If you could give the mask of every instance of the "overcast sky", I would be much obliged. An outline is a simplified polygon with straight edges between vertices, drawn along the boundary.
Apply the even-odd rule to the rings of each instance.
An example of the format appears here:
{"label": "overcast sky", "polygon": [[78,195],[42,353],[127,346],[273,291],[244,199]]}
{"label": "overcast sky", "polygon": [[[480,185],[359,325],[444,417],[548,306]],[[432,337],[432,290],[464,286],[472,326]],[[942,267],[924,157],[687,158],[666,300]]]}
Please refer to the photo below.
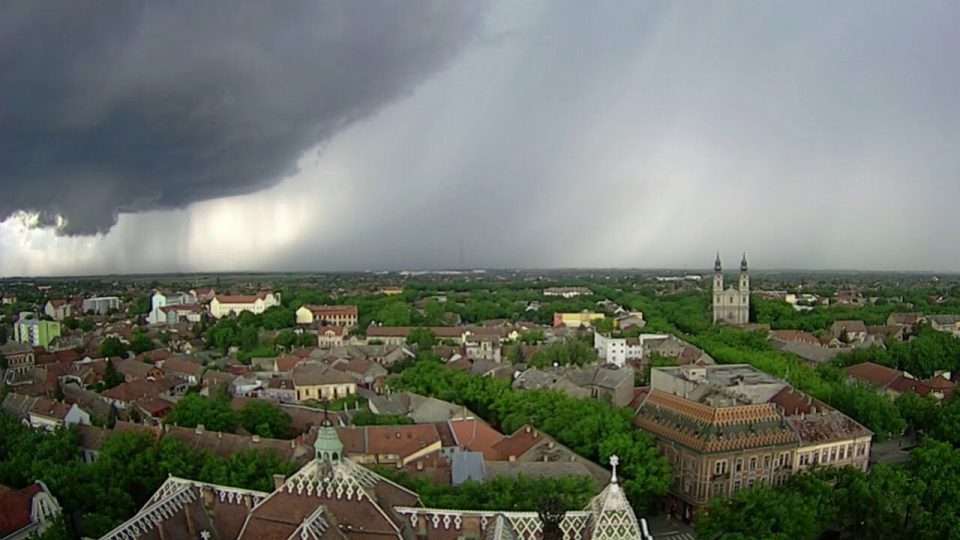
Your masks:
{"label": "overcast sky", "polygon": [[718,248],[731,269],[745,250],[755,268],[832,268],[960,271],[960,60],[960,2],[600,2],[519,0],[495,2],[405,2],[128,2],[123,9],[97,2],[4,2],[0,13],[0,276],[138,272],[262,270],[318,271],[459,267],[461,246],[470,267],[710,267]]}

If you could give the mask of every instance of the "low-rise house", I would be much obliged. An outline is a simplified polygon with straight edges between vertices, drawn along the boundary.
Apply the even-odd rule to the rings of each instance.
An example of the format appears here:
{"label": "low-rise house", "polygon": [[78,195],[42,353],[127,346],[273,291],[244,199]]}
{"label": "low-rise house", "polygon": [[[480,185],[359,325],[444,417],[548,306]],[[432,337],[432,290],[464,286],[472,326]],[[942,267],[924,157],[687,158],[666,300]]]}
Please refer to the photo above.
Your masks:
{"label": "low-rise house", "polygon": [[927,319],[931,327],[939,331],[960,335],[960,316],[954,315],[930,315]]}
{"label": "low-rise house", "polygon": [[200,302],[207,302],[211,301],[216,295],[215,288],[195,288],[197,289],[192,289],[188,292]]}
{"label": "low-rise house", "polygon": [[566,367],[547,369],[531,368],[516,376],[513,384],[514,388],[525,390],[541,389],[556,390],[578,399],[592,398],[610,402],[617,406],[626,406],[633,398],[634,371],[629,367],[615,368],[604,366],[589,366],[585,367]]}
{"label": "low-rise house", "polygon": [[318,344],[319,348],[327,348],[342,347],[344,344],[344,339],[346,335],[346,328],[342,326],[326,326],[317,330]]}
{"label": "low-rise house", "polygon": [[440,451],[442,447],[440,436],[435,426],[431,424],[418,425],[342,427],[337,428],[337,434],[343,443],[343,451],[346,456],[360,463],[402,467],[431,453]]}
{"label": "low-rise house", "polygon": [[88,464],[93,462],[97,457],[103,444],[106,440],[113,432],[113,430],[91,425],[78,425],[77,428],[79,436],[79,445],[81,452],[83,462]]}
{"label": "low-rise house", "polygon": [[151,313],[148,317],[148,323],[155,325],[165,325],[170,326],[185,323],[199,323],[207,310],[204,306],[197,304],[188,305],[188,304],[161,307]]}
{"label": "low-rise house", "polygon": [[189,384],[184,380],[176,378],[165,377],[157,380],[148,380],[140,379],[122,383],[99,394],[118,409],[129,409],[138,403],[162,396],[173,397],[185,394]]}
{"label": "low-rise house", "polygon": [[502,356],[502,349],[500,337],[496,335],[475,334],[471,334],[466,337],[464,348],[465,354],[469,359],[490,361],[500,363]]}
{"label": "low-rise house", "polygon": [[296,390],[292,379],[276,377],[268,380],[263,388],[263,392],[266,398],[279,403],[295,403],[297,400]]}
{"label": "low-rise house", "polygon": [[865,341],[868,335],[866,326],[864,322],[860,320],[837,320],[831,326],[830,331],[830,335],[836,339],[846,343],[861,343]]}
{"label": "low-rise house", "polygon": [[371,388],[375,381],[388,375],[388,371],[381,365],[373,361],[362,358],[353,358],[351,359],[339,359],[332,364],[332,367],[343,372],[355,380],[358,385],[367,388]]}
{"label": "low-rise house", "polygon": [[911,392],[923,396],[932,395],[940,400],[952,397],[954,390],[954,384],[950,381],[948,372],[925,380],[918,380],[908,373],[870,362],[863,362],[844,369],[850,379],[871,384],[890,397],[895,398],[905,393]]}
{"label": "low-rise house", "polygon": [[162,361],[159,365],[163,373],[180,377],[186,379],[190,385],[196,385],[200,380],[201,375],[203,371],[203,366],[184,357],[180,356],[174,356]]}
{"label": "low-rise house", "polygon": [[30,425],[29,413],[39,398],[15,392],[9,392],[4,397],[0,406],[5,413],[25,425]]}
{"label": "low-rise house", "polygon": [[0,305],[12,305],[17,303],[18,299],[17,295],[10,293],[4,293],[0,298]]}
{"label": "low-rise house", "polygon": [[625,312],[614,319],[615,327],[621,330],[628,330],[632,328],[638,328],[642,329],[647,325],[642,312],[634,311],[629,312]]}
{"label": "low-rise house", "polygon": [[233,396],[257,396],[264,386],[264,381],[261,380],[251,375],[238,375],[230,384],[230,391]]}
{"label": "low-rise house", "polygon": [[349,328],[357,325],[358,319],[358,310],[356,305],[303,305],[296,312],[296,323],[301,325],[338,326]]}
{"label": "low-rise house", "polygon": [[126,359],[112,358],[110,360],[117,372],[124,376],[124,381],[129,382],[139,380],[156,380],[161,378],[165,375],[165,371],[156,365],[138,361],[133,359]]}
{"label": "low-rise house", "polygon": [[355,394],[357,390],[356,382],[350,377],[342,372],[323,365],[308,364],[298,366],[294,368],[292,377],[298,402],[309,400],[327,400],[334,401]]}
{"label": "low-rise house", "polygon": [[57,321],[62,321],[72,315],[72,306],[69,301],[62,299],[54,299],[47,302],[44,307],[44,314]]}
{"label": "low-rise house", "polygon": [[769,339],[774,340],[779,340],[783,342],[796,342],[816,346],[820,346],[822,345],[819,339],[814,335],[804,331],[796,330],[770,330],[768,336]]}
{"label": "low-rise house", "polygon": [[110,310],[119,310],[121,306],[121,302],[119,298],[115,296],[107,296],[105,297],[93,297],[82,300],[82,311],[85,313],[97,315],[106,315],[112,311]]}
{"label": "low-rise house", "polygon": [[371,412],[378,415],[388,415],[409,416],[416,424],[427,423],[446,422],[451,419],[466,418],[476,418],[475,414],[462,406],[434,398],[407,392],[395,392],[385,395],[368,395],[368,406]]}
{"label": "low-rise house", "polygon": [[261,314],[269,308],[280,305],[280,293],[262,291],[254,295],[216,295],[209,305],[209,311],[212,317],[218,319],[228,315],[238,315],[245,311],[257,314]]}
{"label": "low-rise house", "polygon": [[236,454],[249,450],[268,452],[273,452],[278,458],[292,463],[303,464],[310,458],[312,453],[310,447],[295,440],[285,440],[266,438],[255,435],[245,436],[207,430],[203,425],[193,428],[179,427],[174,425],[164,424],[162,428],[158,428],[153,432],[162,437],[171,437],[192,448],[207,451],[218,457],[228,458]]}
{"label": "low-rise house", "polygon": [[29,423],[32,427],[45,429],[51,431],[66,425],[91,425],[90,415],[76,404],[70,404],[41,397],[35,401],[29,412]]}
{"label": "low-rise house", "polygon": [[554,313],[553,322],[554,327],[580,328],[585,327],[590,327],[594,321],[605,319],[605,314],[585,311],[573,313]]}
{"label": "low-rise house", "polygon": [[[191,293],[177,292],[167,292],[158,290],[154,292],[151,298],[151,310],[147,317],[148,323],[152,325],[167,324],[174,324],[169,321],[171,310],[165,310],[165,308],[175,306],[193,306],[198,304],[197,297]],[[173,319],[179,318],[179,312],[173,311]]]}
{"label": "low-rise house", "polygon": [[893,313],[886,319],[886,325],[891,326],[901,326],[911,328],[915,325],[926,320],[920,313]]}
{"label": "low-rise house", "polygon": [[22,540],[38,537],[43,534],[61,512],[60,504],[41,480],[20,490],[16,490],[0,484],[0,539],[7,540]]}

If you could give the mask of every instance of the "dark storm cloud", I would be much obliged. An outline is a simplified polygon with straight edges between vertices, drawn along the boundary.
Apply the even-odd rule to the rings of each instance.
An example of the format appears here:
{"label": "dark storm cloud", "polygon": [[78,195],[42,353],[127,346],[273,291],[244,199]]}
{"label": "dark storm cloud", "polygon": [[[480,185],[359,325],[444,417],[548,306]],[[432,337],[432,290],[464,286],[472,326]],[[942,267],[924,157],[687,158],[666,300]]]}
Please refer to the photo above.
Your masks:
{"label": "dark storm cloud", "polygon": [[42,223],[50,223],[57,214],[68,218],[67,234],[84,234],[110,229],[120,212],[185,206],[191,202],[256,190],[280,180],[303,151],[409,90],[443,66],[471,36],[484,11],[479,2],[315,2],[25,2],[6,2],[0,10],[0,222],[19,210],[40,211]]}

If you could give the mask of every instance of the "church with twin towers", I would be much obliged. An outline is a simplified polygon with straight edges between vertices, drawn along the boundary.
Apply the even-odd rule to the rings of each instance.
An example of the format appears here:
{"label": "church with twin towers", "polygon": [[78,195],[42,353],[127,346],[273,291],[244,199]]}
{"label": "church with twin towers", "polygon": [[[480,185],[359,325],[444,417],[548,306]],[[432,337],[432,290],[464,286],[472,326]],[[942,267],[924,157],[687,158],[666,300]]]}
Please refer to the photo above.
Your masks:
{"label": "church with twin towers", "polygon": [[741,261],[738,287],[731,286],[725,289],[721,259],[718,251],[714,267],[715,271],[713,285],[713,324],[723,321],[728,324],[735,325],[747,324],[749,320],[750,286],[747,262],[745,252]]}

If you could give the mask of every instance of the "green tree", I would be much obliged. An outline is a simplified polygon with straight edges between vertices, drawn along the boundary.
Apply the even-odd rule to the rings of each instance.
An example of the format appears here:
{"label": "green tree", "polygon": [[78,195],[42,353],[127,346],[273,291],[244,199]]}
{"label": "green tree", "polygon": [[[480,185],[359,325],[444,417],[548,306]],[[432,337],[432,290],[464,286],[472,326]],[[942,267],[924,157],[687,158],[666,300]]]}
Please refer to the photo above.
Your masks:
{"label": "green tree", "polygon": [[406,344],[415,345],[419,351],[431,351],[437,343],[436,337],[433,331],[428,328],[418,327],[411,331],[406,340]]}
{"label": "green tree", "polygon": [[107,337],[100,343],[100,353],[102,357],[126,357],[127,353],[127,346],[116,337]]}
{"label": "green tree", "polygon": [[178,400],[170,414],[164,419],[168,423],[186,427],[195,427],[202,424],[207,430],[231,433],[235,431],[239,424],[237,413],[231,409],[229,403],[203,397],[197,394],[189,394]]}
{"label": "green tree", "polygon": [[136,332],[133,337],[130,343],[130,351],[137,355],[154,349],[155,345],[152,339],[144,332]]}
{"label": "green tree", "polygon": [[250,433],[270,438],[289,438],[291,419],[289,415],[276,405],[264,400],[248,400],[239,411],[239,424]]}
{"label": "green tree", "polygon": [[117,371],[113,361],[108,358],[106,362],[105,373],[104,372],[103,383],[104,389],[110,389],[124,382],[124,376]]}
{"label": "green tree", "polygon": [[95,328],[93,321],[85,318],[80,320],[78,326],[81,331],[86,332],[90,332]]}

